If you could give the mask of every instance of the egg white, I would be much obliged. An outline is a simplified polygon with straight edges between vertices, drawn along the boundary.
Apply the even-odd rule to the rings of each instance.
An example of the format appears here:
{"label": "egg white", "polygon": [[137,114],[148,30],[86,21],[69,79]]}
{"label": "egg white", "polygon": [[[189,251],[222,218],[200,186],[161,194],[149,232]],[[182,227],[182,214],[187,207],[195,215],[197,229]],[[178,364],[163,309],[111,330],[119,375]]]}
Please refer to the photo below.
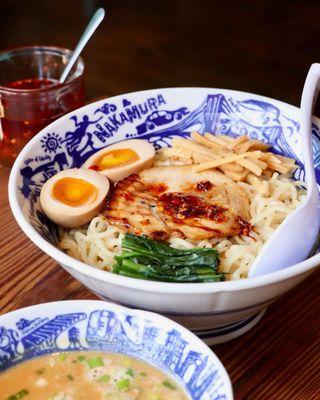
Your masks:
{"label": "egg white", "polygon": [[[99,213],[103,206],[110,187],[108,179],[104,176],[96,171],[81,168],[79,169],[75,168],[62,171],[55,175],[45,182],[41,190],[40,199],[41,208],[48,218],[61,227],[70,228],[74,228],[79,227],[89,222]],[[93,185],[97,190],[97,197],[92,202],[92,198],[82,205],[76,206],[67,205],[57,199],[53,195],[53,189],[56,182],[64,178],[69,178],[82,179]]]}
{"label": "egg white", "polygon": [[99,173],[105,176],[113,182],[117,182],[122,179],[128,176],[139,172],[144,169],[152,166],[155,156],[155,150],[152,144],[145,140],[137,139],[128,140],[122,141],[104,148],[97,152],[86,160],[86,161],[82,166],[82,168],[89,168],[97,164],[98,160],[105,154],[112,150],[121,149],[130,149],[136,152],[139,158],[139,160],[133,162],[128,164],[117,167],[109,168],[99,171]]}

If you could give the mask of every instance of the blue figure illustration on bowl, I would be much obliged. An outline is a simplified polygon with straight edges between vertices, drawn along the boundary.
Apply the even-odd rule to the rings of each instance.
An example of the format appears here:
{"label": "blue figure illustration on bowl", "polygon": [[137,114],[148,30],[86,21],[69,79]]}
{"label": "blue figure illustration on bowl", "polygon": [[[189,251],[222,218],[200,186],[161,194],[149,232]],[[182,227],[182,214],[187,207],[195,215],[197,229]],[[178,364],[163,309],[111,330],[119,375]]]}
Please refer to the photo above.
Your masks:
{"label": "blue figure illustration on bowl", "polygon": [[184,116],[188,114],[189,112],[187,107],[182,107],[178,109],[173,111],[168,111],[164,110],[156,111],[150,114],[142,124],[136,126],[137,134],[139,135],[154,130],[158,126],[166,125],[172,123],[172,122],[181,120]]}

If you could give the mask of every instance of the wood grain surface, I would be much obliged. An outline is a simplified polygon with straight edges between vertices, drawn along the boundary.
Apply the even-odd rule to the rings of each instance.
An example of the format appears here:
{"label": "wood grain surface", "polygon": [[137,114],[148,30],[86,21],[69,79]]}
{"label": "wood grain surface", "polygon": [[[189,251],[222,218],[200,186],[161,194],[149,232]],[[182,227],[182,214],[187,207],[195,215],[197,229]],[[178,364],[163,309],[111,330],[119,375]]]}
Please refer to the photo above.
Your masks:
{"label": "wood grain surface", "polygon": [[[159,2],[148,0],[71,0],[67,2],[30,0],[0,0],[0,49],[31,44],[51,44],[72,48],[78,40],[81,31],[95,8],[101,4],[107,8],[107,17],[83,53],[86,65],[87,99],[151,88],[177,86],[223,87],[266,95],[298,105],[305,74],[310,64],[320,60],[320,2],[312,0],[250,0],[221,2],[210,0],[163,0]],[[236,400],[320,400],[320,274],[320,270],[270,307],[258,325],[240,338],[213,348],[231,375]],[[13,219],[7,198],[8,169],[0,168],[0,314],[26,306],[51,301],[71,299],[97,298],[36,247],[21,231]]]}

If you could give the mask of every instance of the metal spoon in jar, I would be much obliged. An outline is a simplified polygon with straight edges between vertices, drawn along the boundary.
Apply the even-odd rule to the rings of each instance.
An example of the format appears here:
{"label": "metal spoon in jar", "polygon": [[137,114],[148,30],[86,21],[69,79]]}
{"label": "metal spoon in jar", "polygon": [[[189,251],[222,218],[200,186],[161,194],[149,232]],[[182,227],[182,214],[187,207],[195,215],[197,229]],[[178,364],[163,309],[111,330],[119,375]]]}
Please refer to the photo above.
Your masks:
{"label": "metal spoon in jar", "polygon": [[249,273],[249,277],[259,276],[277,271],[293,265],[302,261],[308,257],[315,244],[319,233],[320,225],[320,209],[319,192],[316,179],[312,148],[312,118],[313,110],[318,94],[320,87],[320,64],[312,64],[309,70],[304,86],[301,101],[300,117],[301,121],[301,140],[305,171],[305,179],[307,187],[307,193],[306,197],[302,203],[295,211],[290,214],[273,234],[264,246],[251,267]]}
{"label": "metal spoon in jar", "polygon": [[87,26],[80,39],[72,55],[61,76],[58,83],[63,83],[68,76],[74,64],[78,58],[83,49],[94,32],[105,17],[105,11],[103,8],[99,8],[94,14]]}

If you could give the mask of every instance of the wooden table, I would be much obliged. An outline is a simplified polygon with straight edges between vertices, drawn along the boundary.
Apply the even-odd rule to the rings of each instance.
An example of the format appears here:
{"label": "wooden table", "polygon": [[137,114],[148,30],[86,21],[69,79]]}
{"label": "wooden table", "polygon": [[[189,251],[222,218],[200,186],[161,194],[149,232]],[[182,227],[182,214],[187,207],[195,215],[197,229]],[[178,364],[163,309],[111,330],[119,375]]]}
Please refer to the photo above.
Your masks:
{"label": "wooden table", "polygon": [[[259,324],[243,336],[228,343],[214,347],[214,350],[224,364],[230,374],[234,389],[236,400],[320,400],[320,320],[319,316],[320,306],[320,270],[298,287],[271,306]],[[23,234],[12,216],[8,202],[6,188],[10,170],[3,167],[0,171],[0,290],[0,310],[1,314],[29,305],[58,300],[77,299],[93,299],[97,298],[41,251]]]}
{"label": "wooden table", "polygon": [[[51,44],[69,47],[74,46],[89,16],[98,5],[106,5],[108,16],[84,52],[88,99],[150,88],[177,86],[200,86],[229,88],[262,94],[298,105],[304,77],[310,63],[320,60],[319,20],[320,3],[316,1],[268,0],[249,0],[234,2],[221,2],[210,0],[163,0],[159,2],[147,0],[70,0],[66,2],[46,2],[26,0],[21,7],[21,0],[0,0],[1,27],[0,49],[35,43]],[[236,400],[320,400],[320,270],[288,295],[271,306],[259,324],[240,338],[213,348],[231,374]],[[96,298],[91,293],[32,244],[15,223],[8,205],[6,188],[9,170],[1,168],[0,175],[0,312],[3,313],[32,304],[63,299]]]}

